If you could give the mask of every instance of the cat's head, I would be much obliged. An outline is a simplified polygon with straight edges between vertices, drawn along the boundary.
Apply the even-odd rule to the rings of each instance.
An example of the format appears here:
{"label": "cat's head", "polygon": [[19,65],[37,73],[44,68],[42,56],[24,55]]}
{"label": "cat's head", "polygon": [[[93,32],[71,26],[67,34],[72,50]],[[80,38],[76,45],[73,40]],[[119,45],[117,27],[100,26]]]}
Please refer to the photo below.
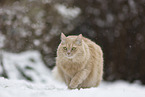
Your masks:
{"label": "cat's head", "polygon": [[63,54],[63,56],[64,56],[69,59],[71,59],[77,56],[81,56],[83,54],[83,50],[82,41],[83,37],[81,33],[79,36],[70,36],[66,37],[62,32],[61,34],[61,44],[60,49]]}

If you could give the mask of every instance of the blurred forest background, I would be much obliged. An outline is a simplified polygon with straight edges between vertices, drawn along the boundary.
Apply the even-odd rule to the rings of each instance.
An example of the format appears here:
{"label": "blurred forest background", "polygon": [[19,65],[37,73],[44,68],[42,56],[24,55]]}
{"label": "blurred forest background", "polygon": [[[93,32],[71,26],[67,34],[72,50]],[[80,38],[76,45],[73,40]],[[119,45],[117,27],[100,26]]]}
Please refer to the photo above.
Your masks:
{"label": "blurred forest background", "polygon": [[[94,41],[102,47],[104,54],[104,80],[109,81],[122,80],[126,80],[132,82],[139,80],[145,85],[145,0],[0,0],[0,51],[6,51],[16,53],[23,52],[29,50],[36,50],[40,51],[43,61],[47,67],[52,69],[55,65],[56,50],[58,45],[60,42],[60,33],[63,32],[67,35],[71,35],[73,34],[77,35],[81,33],[86,37]],[[0,65],[1,70],[0,75],[9,78],[8,71],[5,70],[5,64],[3,64],[2,53],[0,59],[1,64]]]}

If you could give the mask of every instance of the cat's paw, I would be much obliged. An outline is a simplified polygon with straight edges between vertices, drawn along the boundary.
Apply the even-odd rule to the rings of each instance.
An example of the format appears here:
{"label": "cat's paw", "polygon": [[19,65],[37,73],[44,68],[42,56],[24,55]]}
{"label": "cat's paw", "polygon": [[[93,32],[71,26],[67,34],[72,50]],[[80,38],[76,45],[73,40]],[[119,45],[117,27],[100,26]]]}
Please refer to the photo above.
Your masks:
{"label": "cat's paw", "polygon": [[70,89],[75,89],[79,86],[76,84],[70,83],[68,87]]}

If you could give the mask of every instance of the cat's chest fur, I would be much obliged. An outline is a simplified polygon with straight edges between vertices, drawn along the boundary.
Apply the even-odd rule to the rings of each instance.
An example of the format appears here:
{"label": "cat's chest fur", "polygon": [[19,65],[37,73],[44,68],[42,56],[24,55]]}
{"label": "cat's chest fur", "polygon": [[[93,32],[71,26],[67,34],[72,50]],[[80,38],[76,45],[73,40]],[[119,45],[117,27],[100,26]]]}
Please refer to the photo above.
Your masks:
{"label": "cat's chest fur", "polygon": [[61,62],[61,65],[60,63],[62,70],[63,68],[64,74],[65,72],[68,76],[72,77],[78,72],[82,70],[85,66],[85,64],[77,62],[73,62],[72,60],[69,60]]}

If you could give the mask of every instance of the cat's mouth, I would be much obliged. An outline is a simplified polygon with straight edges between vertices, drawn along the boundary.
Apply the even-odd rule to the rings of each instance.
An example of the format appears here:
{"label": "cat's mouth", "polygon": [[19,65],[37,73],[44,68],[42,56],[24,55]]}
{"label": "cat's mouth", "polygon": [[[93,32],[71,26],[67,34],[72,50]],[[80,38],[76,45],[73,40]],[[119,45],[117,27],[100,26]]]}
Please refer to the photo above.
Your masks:
{"label": "cat's mouth", "polygon": [[75,57],[71,56],[67,56],[68,59],[73,59]]}
{"label": "cat's mouth", "polygon": [[70,59],[74,58],[74,55],[66,55],[67,58]]}
{"label": "cat's mouth", "polygon": [[69,59],[73,59],[75,56],[76,55],[68,54],[64,54],[65,57]]}

